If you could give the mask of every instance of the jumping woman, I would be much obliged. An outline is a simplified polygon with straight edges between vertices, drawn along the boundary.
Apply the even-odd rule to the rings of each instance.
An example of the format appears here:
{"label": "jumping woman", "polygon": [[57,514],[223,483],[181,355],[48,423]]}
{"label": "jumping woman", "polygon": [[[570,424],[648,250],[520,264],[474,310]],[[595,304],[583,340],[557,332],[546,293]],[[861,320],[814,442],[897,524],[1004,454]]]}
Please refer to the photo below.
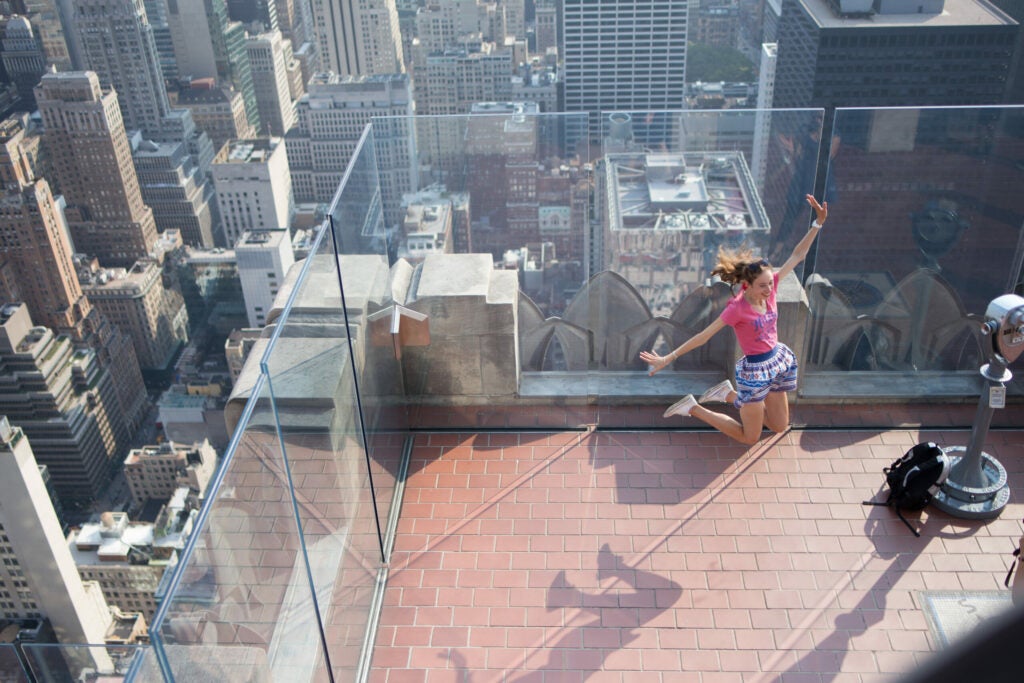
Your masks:
{"label": "jumping woman", "polygon": [[[645,351],[640,353],[640,359],[650,366],[649,375],[653,375],[669,365],[680,356],[705,344],[725,326],[732,327],[744,356],[736,362],[736,389],[728,379],[708,389],[698,400],[689,394],[666,409],[664,416],[692,416],[744,444],[754,444],[759,440],[764,426],[777,433],[789,430],[789,407],[786,392],[796,389],[798,364],[793,351],[777,339],[777,312],[776,293],[779,282],[803,261],[827,218],[828,203],[821,204],[809,193],[805,198],[816,214],[816,218],[789,258],[775,271],[767,260],[756,257],[749,249],[734,251],[719,249],[718,264],[711,272],[728,284],[742,288],[728,303],[720,316],[703,330],[665,356]],[[727,415],[709,410],[700,404],[710,402],[730,402],[739,410],[740,422]]]}

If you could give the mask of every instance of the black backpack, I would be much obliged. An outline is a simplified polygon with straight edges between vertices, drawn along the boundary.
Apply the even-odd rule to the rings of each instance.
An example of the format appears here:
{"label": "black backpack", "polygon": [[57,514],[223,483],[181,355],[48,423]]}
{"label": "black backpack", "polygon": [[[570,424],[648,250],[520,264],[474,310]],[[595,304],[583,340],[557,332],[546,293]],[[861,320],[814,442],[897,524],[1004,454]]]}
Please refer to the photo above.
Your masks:
{"label": "black backpack", "polygon": [[864,501],[864,505],[873,505],[888,506],[894,508],[898,516],[916,536],[921,536],[902,515],[902,510],[921,510],[929,504],[949,475],[951,462],[942,449],[932,442],[916,444],[901,457],[883,470],[889,490],[888,498],[883,502]]}

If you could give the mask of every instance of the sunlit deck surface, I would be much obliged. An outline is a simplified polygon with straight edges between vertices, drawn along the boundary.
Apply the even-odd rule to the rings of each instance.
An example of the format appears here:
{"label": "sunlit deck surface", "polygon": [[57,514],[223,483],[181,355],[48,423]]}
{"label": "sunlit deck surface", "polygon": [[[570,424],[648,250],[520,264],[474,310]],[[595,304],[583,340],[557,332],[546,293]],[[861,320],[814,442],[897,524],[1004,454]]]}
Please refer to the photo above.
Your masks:
{"label": "sunlit deck surface", "polygon": [[[1008,469],[1012,500],[998,519],[979,521],[954,518],[932,507],[907,516],[922,535],[916,539],[890,509],[861,504],[882,494],[883,468],[917,442],[932,440],[943,446],[967,445],[969,430],[927,431],[897,426],[888,429],[800,430],[769,436],[748,449],[710,431],[664,430],[661,418],[646,418],[652,429],[627,429],[628,415],[620,429],[422,433],[416,435],[369,678],[374,682],[605,681],[715,683],[892,681],[961,636],[930,623],[928,605],[942,591],[962,592],[1005,610],[1011,605],[1003,581],[1024,517],[1024,431],[992,428],[984,448]],[[902,406],[888,416],[898,426]]]}

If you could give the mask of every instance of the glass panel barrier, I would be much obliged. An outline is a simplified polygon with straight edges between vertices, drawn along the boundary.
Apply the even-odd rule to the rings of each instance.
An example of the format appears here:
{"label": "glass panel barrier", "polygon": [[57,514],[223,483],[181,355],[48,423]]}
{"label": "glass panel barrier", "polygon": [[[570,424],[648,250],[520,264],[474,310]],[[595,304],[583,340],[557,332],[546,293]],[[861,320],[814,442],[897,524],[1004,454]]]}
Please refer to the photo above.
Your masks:
{"label": "glass panel barrier", "polygon": [[[430,350],[407,347],[402,364],[413,424],[456,427],[565,427],[591,421],[576,409],[587,405],[593,387],[580,379],[599,365],[593,354],[586,287],[590,255],[592,166],[586,115],[539,115],[527,105],[483,102],[470,116],[416,117],[417,191],[395,199],[394,189],[382,186],[384,208],[397,204],[400,218],[389,224],[391,258],[400,260],[396,275],[407,279],[398,302],[429,316]],[[401,120],[375,119],[373,125],[393,134]],[[564,410],[550,411],[543,406],[557,395]],[[460,256],[444,262],[432,257],[441,252]]]}
{"label": "glass panel barrier", "polygon": [[[362,353],[366,328],[364,317],[372,301],[368,291],[376,279],[386,284],[388,273],[386,256],[363,252],[385,247],[372,151],[368,130],[345,176],[334,204],[335,213],[315,250],[311,253],[276,327],[271,344],[261,361],[278,421],[288,475],[301,528],[301,538],[314,598],[306,608],[318,616],[330,649],[328,655],[334,681],[355,680],[369,625],[374,595],[383,561],[381,536],[360,411],[360,400],[351,352]],[[355,253],[341,257],[341,277],[354,291],[341,290],[335,244],[347,244]],[[384,515],[395,485],[393,472],[382,491]]]}
{"label": "glass panel barrier", "polygon": [[[733,292],[729,286],[710,278],[720,249],[745,250],[780,266],[812,218],[804,195],[814,192],[818,149],[823,117],[822,110],[727,110],[723,111],[623,111],[602,113],[602,157],[595,180],[596,207],[604,236],[592,249],[598,274],[591,282],[591,288],[601,279],[602,289],[591,294],[602,302],[591,325],[607,371],[631,371],[622,378],[627,395],[660,395],[667,403],[687,393],[698,394],[715,382],[732,375],[737,350],[734,335],[724,333],[675,361],[669,369],[639,383],[636,372],[649,369],[637,357],[643,349],[666,354],[716,320]],[[782,340],[796,349],[803,340],[803,329],[779,327]],[[799,297],[797,276],[790,290]]]}
{"label": "glass panel barrier", "polygon": [[[311,595],[307,566],[300,538],[274,410],[265,377],[250,362],[239,379],[226,411],[228,421],[238,423],[221,467],[208,490],[208,498],[154,620],[150,633],[161,664],[175,680],[270,681],[329,681],[321,631]],[[252,353],[263,354],[266,340],[260,340]]]}
{"label": "glass panel barrier", "polygon": [[15,646],[11,644],[0,644],[0,680],[12,683],[29,683],[30,680],[23,666],[17,650]]}
{"label": "glass panel barrier", "polygon": [[[27,679],[0,677],[4,681],[32,680],[50,683],[79,683],[133,680],[128,674],[135,674],[136,663],[150,647],[145,646],[28,644],[21,645],[26,667],[32,678]],[[134,680],[160,680],[134,677]]]}
{"label": "glass panel barrier", "polygon": [[[405,433],[408,427],[403,371],[391,326],[397,324],[404,328],[414,323],[395,308],[392,288],[393,276],[407,283],[408,270],[397,265],[392,276],[388,253],[396,248],[392,229],[401,216],[401,197],[415,187],[415,146],[411,119],[399,118],[373,123],[360,141],[328,215],[327,228],[321,259],[332,265],[333,291],[340,293],[325,311],[343,325],[340,336],[345,348],[339,347],[338,370],[343,373],[344,392],[350,396],[342,405],[363,418],[336,428],[336,458],[348,459],[365,450],[360,457],[372,488],[376,512],[372,533],[386,524],[394,498]],[[357,250],[343,247],[352,243],[357,226],[360,238]],[[334,258],[335,244],[341,257]]]}
{"label": "glass panel barrier", "polygon": [[[1013,290],[1019,281],[1024,240],[1024,199],[1019,190],[1024,184],[1024,107],[972,108],[839,109],[835,112],[834,141],[827,186],[831,194],[829,227],[818,237],[814,276],[807,281],[809,312],[803,397],[826,397],[840,395],[873,399],[978,395],[982,385],[979,370],[992,346],[979,329],[989,301]],[[1021,378],[1019,371],[1010,393],[1020,392]]]}

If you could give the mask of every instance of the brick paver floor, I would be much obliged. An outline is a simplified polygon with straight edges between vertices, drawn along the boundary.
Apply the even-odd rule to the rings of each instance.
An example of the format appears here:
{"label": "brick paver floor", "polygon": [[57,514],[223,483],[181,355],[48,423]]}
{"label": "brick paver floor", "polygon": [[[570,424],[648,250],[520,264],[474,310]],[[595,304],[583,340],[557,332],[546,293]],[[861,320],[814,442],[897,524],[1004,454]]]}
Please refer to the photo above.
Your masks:
{"label": "brick paver floor", "polygon": [[968,431],[792,431],[746,448],[711,432],[432,433],[416,437],[369,679],[377,683],[421,682],[630,681],[715,683],[892,681],[938,648],[921,605],[922,590],[998,591],[1023,523],[1024,433],[991,431],[984,448],[1006,467],[1013,490],[1010,503],[998,520],[976,521],[953,518],[932,508],[908,516],[923,535],[916,539],[889,509],[860,504],[882,491],[882,468],[916,443],[930,439],[944,446],[966,445]]}

